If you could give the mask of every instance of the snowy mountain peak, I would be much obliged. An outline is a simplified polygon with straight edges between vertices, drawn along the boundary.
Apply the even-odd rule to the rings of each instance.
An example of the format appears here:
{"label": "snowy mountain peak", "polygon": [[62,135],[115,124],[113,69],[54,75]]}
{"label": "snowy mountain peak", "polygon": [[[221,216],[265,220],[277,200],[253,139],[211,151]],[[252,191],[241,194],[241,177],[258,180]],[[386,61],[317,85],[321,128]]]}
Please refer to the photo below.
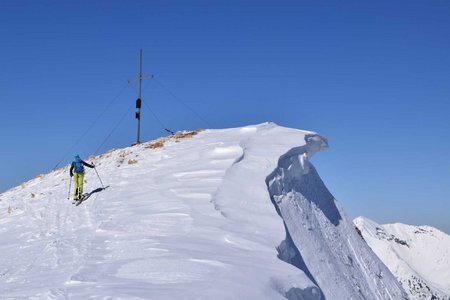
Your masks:
{"label": "snowy mountain peak", "polygon": [[404,299],[404,292],[392,275],[357,234],[351,222],[326,188],[309,160],[314,153],[327,147],[326,139],[312,132],[281,127],[271,122],[238,128],[188,132],[123,149],[114,150],[89,159],[96,167],[107,189],[103,189],[95,173],[87,169],[84,189],[92,195],[78,207],[67,201],[70,183],[68,167],[38,177],[0,195],[1,250],[0,265],[0,297],[8,299],[80,299],[97,298],[120,299],[334,299]]}
{"label": "snowy mountain peak", "polygon": [[359,217],[354,220],[354,223],[361,232],[364,239],[373,250],[388,267],[401,283],[410,296],[410,299],[450,299],[450,236],[430,226],[412,226],[399,223],[382,225],[364,217]]}

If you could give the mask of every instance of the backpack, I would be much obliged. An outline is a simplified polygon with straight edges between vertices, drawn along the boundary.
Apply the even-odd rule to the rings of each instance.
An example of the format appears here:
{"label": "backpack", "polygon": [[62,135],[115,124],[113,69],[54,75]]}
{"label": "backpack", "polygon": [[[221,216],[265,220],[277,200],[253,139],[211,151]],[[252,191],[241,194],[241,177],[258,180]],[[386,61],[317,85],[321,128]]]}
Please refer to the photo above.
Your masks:
{"label": "backpack", "polygon": [[77,173],[82,173],[84,172],[84,168],[82,160],[78,158],[74,162],[74,172]]}

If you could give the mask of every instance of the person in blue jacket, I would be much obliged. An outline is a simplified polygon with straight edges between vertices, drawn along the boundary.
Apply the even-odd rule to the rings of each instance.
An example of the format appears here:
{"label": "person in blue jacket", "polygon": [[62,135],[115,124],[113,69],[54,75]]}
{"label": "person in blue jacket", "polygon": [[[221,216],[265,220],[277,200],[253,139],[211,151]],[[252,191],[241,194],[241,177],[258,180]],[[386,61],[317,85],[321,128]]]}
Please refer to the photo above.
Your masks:
{"label": "person in blue jacket", "polygon": [[95,168],[94,164],[91,164],[87,163],[80,158],[79,155],[76,155],[74,160],[71,165],[70,170],[70,176],[75,178],[74,179],[74,201],[79,200],[82,198],[83,192],[84,173],[84,166],[86,166],[90,168]]}

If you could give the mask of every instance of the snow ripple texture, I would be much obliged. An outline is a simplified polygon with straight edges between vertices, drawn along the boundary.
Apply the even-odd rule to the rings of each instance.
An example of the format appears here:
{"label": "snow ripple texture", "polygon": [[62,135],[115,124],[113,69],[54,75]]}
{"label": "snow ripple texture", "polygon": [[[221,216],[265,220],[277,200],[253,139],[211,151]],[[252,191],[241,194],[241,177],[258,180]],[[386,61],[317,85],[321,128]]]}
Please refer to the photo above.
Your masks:
{"label": "snow ripple texture", "polygon": [[107,189],[103,190],[94,172],[88,170],[85,177],[85,191],[94,193],[77,207],[66,200],[69,184],[68,167],[35,178],[0,195],[0,299],[243,299],[339,300],[344,299],[402,299],[402,293],[389,272],[356,236],[353,229],[307,160],[309,155],[322,148],[323,139],[311,132],[281,127],[270,122],[247,127],[204,131],[190,138],[169,138],[111,151],[87,160],[95,163]]}

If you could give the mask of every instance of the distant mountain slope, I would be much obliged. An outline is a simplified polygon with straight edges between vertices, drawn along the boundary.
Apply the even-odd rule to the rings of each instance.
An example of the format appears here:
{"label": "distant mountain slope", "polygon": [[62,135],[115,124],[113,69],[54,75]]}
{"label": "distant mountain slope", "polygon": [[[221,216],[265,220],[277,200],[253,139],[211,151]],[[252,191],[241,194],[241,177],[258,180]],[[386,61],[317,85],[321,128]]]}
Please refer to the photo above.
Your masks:
{"label": "distant mountain slope", "polygon": [[380,225],[373,221],[363,217],[359,217],[354,220],[355,224],[368,244],[398,279],[410,296],[410,299],[441,299],[450,300],[450,236],[430,226],[412,226],[398,223],[394,224]]}
{"label": "distant mountain slope", "polygon": [[70,179],[67,167],[35,178],[0,195],[0,299],[278,299],[328,300],[369,299],[403,299],[402,288],[365,243],[355,237],[355,231],[324,186],[308,159],[311,154],[325,146],[324,139],[314,133],[281,127],[271,123],[247,127],[187,133],[109,152],[87,160],[95,163],[106,189],[102,190],[95,172],[86,170],[85,190],[94,194],[78,207],[67,200]]}

